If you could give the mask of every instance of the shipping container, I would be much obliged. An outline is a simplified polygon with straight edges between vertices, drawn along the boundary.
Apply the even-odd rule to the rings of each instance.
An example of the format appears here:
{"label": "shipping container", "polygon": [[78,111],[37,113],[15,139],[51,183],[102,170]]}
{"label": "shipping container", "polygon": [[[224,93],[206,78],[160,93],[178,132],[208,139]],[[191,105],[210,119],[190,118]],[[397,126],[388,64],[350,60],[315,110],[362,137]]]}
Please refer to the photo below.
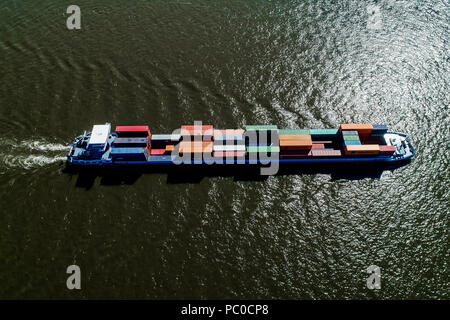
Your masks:
{"label": "shipping container", "polygon": [[150,154],[151,155],[164,155],[166,153],[166,149],[151,149]]}
{"label": "shipping container", "polygon": [[308,135],[310,134],[310,130],[308,129],[279,129],[278,132],[281,135]]}
{"label": "shipping container", "polygon": [[223,138],[220,137],[227,136],[237,136],[235,137],[243,136],[245,132],[245,130],[243,129],[215,129],[214,128],[213,133],[215,139],[217,138],[215,137],[223,139]]}
{"label": "shipping container", "polygon": [[215,151],[217,152],[213,152],[213,157],[216,158],[244,158],[246,153],[245,151]]}
{"label": "shipping container", "polygon": [[347,145],[361,145],[361,142],[358,140],[351,140],[347,141],[344,141],[343,146],[345,147]]}
{"label": "shipping container", "polygon": [[390,145],[380,145],[380,155],[392,155],[394,154],[396,150],[394,146]]}
{"label": "shipping container", "polygon": [[241,144],[237,145],[213,145],[213,151],[245,151],[246,149],[245,144]]}
{"label": "shipping container", "polygon": [[325,144],[319,143],[313,143],[312,145],[312,149],[323,149],[325,148]]}
{"label": "shipping container", "polygon": [[337,157],[342,156],[342,154],[340,150],[332,149],[312,149],[311,152],[313,157]]}
{"label": "shipping container", "polygon": [[312,140],[310,135],[285,135],[281,136],[280,134],[279,146],[283,149],[311,149],[312,147]]}
{"label": "shipping container", "polygon": [[345,153],[348,155],[375,155],[379,154],[380,150],[380,146],[377,144],[368,144],[364,145],[349,145],[345,147]]}
{"label": "shipping container", "polygon": [[358,141],[360,140],[358,135],[344,135],[343,138],[344,141]]}
{"label": "shipping container", "polygon": [[197,126],[193,125],[184,125],[182,126],[181,127],[181,136],[185,137],[186,136],[201,136],[211,138],[213,137],[214,130],[212,125],[201,125]]}
{"label": "shipping container", "polygon": [[226,136],[215,136],[214,139],[214,144],[216,145],[235,144],[244,144],[245,142],[244,135],[236,136],[232,135],[228,135]]}
{"label": "shipping container", "polygon": [[168,155],[166,156],[150,156],[148,159],[149,162],[171,162],[172,160],[172,156]]}
{"label": "shipping container", "polygon": [[280,147],[276,146],[251,146],[247,147],[247,152],[267,152],[276,153],[280,152]]}
{"label": "shipping container", "polygon": [[344,137],[345,135],[356,136],[354,135],[358,136],[358,131],[352,130],[342,130],[341,133]]}
{"label": "shipping container", "polygon": [[117,133],[118,137],[151,137],[151,134],[148,126],[116,126],[115,132]]}
{"label": "shipping container", "polygon": [[183,141],[178,145],[180,146],[179,151],[181,153],[211,153],[213,150],[213,143],[208,141],[193,141],[191,142],[187,141]]}
{"label": "shipping container", "polygon": [[373,129],[373,128],[372,124],[341,124],[339,128],[339,131],[350,130],[358,131],[359,134],[363,133],[366,134],[370,134]]}
{"label": "shipping container", "polygon": [[117,138],[113,141],[112,146],[120,148],[121,147],[126,147],[130,148],[135,147],[146,147],[148,144],[148,140],[149,139],[145,138],[129,137],[131,138]]}
{"label": "shipping container", "polygon": [[173,145],[178,143],[181,139],[181,135],[177,134],[171,134],[173,135],[167,134],[156,134],[151,136],[151,144],[152,148],[154,148],[161,149],[166,147],[166,145]]}
{"label": "shipping container", "polygon": [[112,159],[115,160],[122,160],[126,161],[129,160],[146,161],[148,158],[148,151],[144,148],[116,148],[112,147],[111,150],[110,154]]}
{"label": "shipping container", "polygon": [[312,141],[311,135],[279,135],[279,140],[288,140],[305,141]]}
{"label": "shipping container", "polygon": [[168,144],[178,142],[181,140],[181,135],[179,134],[153,134],[151,138],[151,142],[162,142]]}
{"label": "shipping container", "polygon": [[387,133],[388,129],[386,125],[373,124],[373,129],[370,135],[373,136],[381,136]]}
{"label": "shipping container", "polygon": [[372,125],[373,127],[372,132],[382,133],[386,133],[388,129],[388,127],[386,125],[382,124],[374,124]]}
{"label": "shipping container", "polygon": [[338,129],[309,129],[311,137],[312,136],[336,136],[338,133]]}
{"label": "shipping container", "polygon": [[245,126],[246,131],[267,131],[278,130],[276,125],[249,125]]}
{"label": "shipping container", "polygon": [[165,149],[167,152],[170,152],[174,150],[174,145],[167,145]]}

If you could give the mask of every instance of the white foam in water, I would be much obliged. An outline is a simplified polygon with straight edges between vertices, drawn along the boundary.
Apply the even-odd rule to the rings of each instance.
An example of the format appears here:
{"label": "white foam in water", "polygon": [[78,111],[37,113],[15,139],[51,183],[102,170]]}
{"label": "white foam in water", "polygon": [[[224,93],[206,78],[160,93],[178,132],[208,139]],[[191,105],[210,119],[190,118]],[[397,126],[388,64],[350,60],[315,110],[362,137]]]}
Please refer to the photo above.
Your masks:
{"label": "white foam in water", "polygon": [[0,147],[4,146],[8,146],[14,149],[20,148],[27,149],[43,151],[68,151],[70,148],[70,146],[56,143],[50,143],[43,140],[27,140],[20,142],[10,139],[0,139]]}
{"label": "white foam in water", "polygon": [[63,156],[57,156],[53,157],[41,155],[16,156],[11,155],[7,155],[0,158],[0,163],[3,162],[7,167],[11,168],[15,168],[32,169],[38,167],[40,167],[61,161],[63,161],[67,158]]}
{"label": "white foam in water", "polygon": [[27,169],[39,166],[44,166],[53,163],[65,160],[66,158],[62,156],[55,157],[51,157],[39,155],[35,156],[36,155],[31,155],[24,158],[25,159],[20,159],[22,164],[23,164],[23,167]]}
{"label": "white foam in water", "polygon": [[69,150],[70,146],[66,146],[61,144],[49,143],[45,143],[38,141],[34,141],[28,142],[26,141],[22,143],[23,145],[35,150],[46,151],[64,151]]}
{"label": "white foam in water", "polygon": [[69,150],[70,146],[66,146],[62,144],[54,143],[50,143],[43,140],[25,140],[20,142],[12,139],[0,139],[0,166],[4,165],[7,168],[16,168],[31,169],[66,160],[65,153]]}

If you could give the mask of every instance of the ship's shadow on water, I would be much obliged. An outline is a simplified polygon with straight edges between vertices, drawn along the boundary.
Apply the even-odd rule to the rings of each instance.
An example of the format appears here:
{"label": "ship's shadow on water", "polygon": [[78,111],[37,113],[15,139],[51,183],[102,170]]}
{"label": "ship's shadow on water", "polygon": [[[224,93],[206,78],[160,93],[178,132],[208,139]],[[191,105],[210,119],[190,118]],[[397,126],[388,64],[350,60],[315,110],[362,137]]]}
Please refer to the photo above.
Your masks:
{"label": "ship's shadow on water", "polygon": [[[199,167],[192,166],[186,167],[179,166],[175,167],[135,168],[108,168],[98,169],[76,168],[66,167],[63,171],[67,174],[76,176],[76,187],[90,189],[98,178],[100,179],[100,185],[118,185],[123,184],[132,185],[143,176],[154,174],[165,174],[167,178],[166,182],[169,184],[200,183],[204,178],[211,177],[226,177],[233,178],[234,181],[262,181],[267,180],[269,176],[265,175],[261,175],[261,167],[248,165],[239,167],[234,166],[208,167],[203,166]],[[276,176],[297,176],[323,174],[329,175],[332,180],[359,180],[367,178],[375,179],[379,179],[384,171],[392,171],[406,164],[402,163],[395,166],[384,167],[374,166],[323,166],[284,166],[278,170]]]}

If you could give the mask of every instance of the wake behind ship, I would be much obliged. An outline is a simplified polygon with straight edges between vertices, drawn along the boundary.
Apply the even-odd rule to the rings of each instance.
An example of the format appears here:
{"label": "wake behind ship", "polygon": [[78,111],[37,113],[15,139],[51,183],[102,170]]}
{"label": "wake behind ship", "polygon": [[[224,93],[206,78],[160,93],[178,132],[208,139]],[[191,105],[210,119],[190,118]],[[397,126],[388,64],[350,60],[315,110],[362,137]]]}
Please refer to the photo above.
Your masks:
{"label": "wake behind ship", "polygon": [[124,167],[174,165],[248,165],[255,164],[266,165],[276,161],[281,166],[285,165],[320,164],[356,164],[375,165],[405,162],[414,157],[415,151],[408,136],[402,133],[389,132],[386,125],[368,124],[341,124],[338,129],[279,129],[273,125],[248,125],[243,129],[216,129],[211,125],[186,125],[170,134],[152,134],[148,126],[118,126],[111,133],[111,125],[107,123],[103,125],[94,125],[92,132],[85,133],[75,139],[67,156],[68,166],[95,167]]}

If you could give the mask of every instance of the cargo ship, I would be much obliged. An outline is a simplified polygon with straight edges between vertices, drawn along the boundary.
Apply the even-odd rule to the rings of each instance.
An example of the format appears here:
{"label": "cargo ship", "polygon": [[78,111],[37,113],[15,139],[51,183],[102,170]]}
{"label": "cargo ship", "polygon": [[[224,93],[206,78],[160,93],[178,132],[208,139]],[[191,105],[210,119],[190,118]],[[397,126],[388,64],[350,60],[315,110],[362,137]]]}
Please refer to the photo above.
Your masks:
{"label": "cargo ship", "polygon": [[377,124],[342,124],[336,129],[280,129],[275,125],[248,125],[243,129],[217,129],[210,125],[202,125],[198,123],[191,125],[184,125],[170,134],[152,134],[148,126],[117,126],[113,132],[110,123],[94,125],[92,130],[77,137],[72,144],[67,159],[68,166],[87,167],[131,167],[144,166],[207,165],[266,165],[277,162],[279,166],[287,165],[316,164],[380,165],[404,163],[414,157],[415,151],[410,139],[406,134],[388,131],[387,125]]}

